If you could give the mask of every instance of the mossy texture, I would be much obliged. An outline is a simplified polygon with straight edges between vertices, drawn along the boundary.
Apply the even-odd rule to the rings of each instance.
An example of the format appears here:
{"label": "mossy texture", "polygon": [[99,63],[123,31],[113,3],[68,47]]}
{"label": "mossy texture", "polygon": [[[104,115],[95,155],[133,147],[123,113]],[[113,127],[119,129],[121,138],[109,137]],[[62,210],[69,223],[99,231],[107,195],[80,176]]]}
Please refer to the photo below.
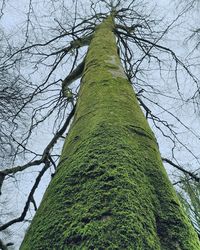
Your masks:
{"label": "mossy texture", "polygon": [[86,57],[85,66],[75,117],[63,149],[59,167],[46,192],[39,208],[27,233],[20,249],[25,250],[75,249],[86,250],[93,249],[100,250],[107,249],[112,250],[116,249],[153,250],[199,250],[200,246],[197,236],[187,218],[163,167],[155,138],[138,104],[135,94],[123,71],[117,52],[115,38],[113,31],[114,23],[112,17],[108,17],[103,23],[98,26]]}

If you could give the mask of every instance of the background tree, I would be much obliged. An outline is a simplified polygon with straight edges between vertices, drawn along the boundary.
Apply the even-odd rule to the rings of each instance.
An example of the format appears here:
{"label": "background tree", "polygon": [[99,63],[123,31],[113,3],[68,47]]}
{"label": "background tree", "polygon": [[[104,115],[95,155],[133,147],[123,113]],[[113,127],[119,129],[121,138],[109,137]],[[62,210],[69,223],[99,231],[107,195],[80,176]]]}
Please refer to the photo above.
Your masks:
{"label": "background tree", "polygon": [[[183,46],[186,46],[188,50],[187,58],[190,58],[191,63],[191,67],[195,68],[199,68],[199,47],[200,41],[199,37],[200,31],[199,29],[200,25],[198,16],[199,16],[199,0],[186,1],[182,0],[176,2],[176,7],[177,11],[185,10],[184,20],[182,25],[184,37],[183,35]],[[200,226],[199,221],[200,211],[199,207],[200,195],[200,189],[199,182],[194,181],[186,174],[180,178],[180,180],[176,183],[179,188],[177,189],[180,196],[180,200],[181,200],[195,228],[199,234],[199,230]],[[199,117],[199,109],[197,106],[196,112]],[[198,100],[199,103],[199,97]]]}
{"label": "background tree", "polygon": [[[27,14],[18,26],[23,30],[24,38],[16,39],[17,43],[13,42],[12,47],[15,51],[10,57],[2,62],[3,69],[16,65],[23,74],[24,79],[30,82],[31,92],[21,109],[17,111],[17,115],[26,110],[32,115],[27,123],[27,129],[19,143],[19,148],[24,151],[30,162],[19,166],[1,171],[2,175],[7,177],[23,170],[30,171],[35,168],[39,172],[22,213],[18,218],[4,224],[1,229],[8,227],[16,222],[23,221],[33,200],[34,193],[45,171],[51,167],[50,173],[54,172],[59,154],[55,147],[55,143],[62,140],[62,136],[68,125],[73,115],[73,109],[72,96],[75,104],[78,87],[78,82],[70,84],[75,75],[80,76],[80,72],[85,48],[88,44],[88,40],[93,32],[96,25],[101,22],[110,10],[110,3],[105,1],[95,2],[90,2],[90,8],[86,9],[84,15],[79,15],[79,10],[84,8],[81,2],[74,2],[71,7],[67,6],[61,1],[55,3],[50,1],[35,5],[32,1],[21,9]],[[198,95],[198,80],[191,70],[189,62],[184,64],[178,56],[170,49],[164,45],[164,40],[176,26],[176,21],[180,20],[183,13],[180,13],[176,19],[163,23],[155,19],[152,15],[152,9],[143,3],[134,1],[130,2],[121,3],[121,10],[118,14],[117,24],[121,24],[117,30],[118,43],[121,59],[127,75],[134,87],[140,104],[143,108],[145,114],[157,135],[161,151],[165,148],[163,159],[166,163],[190,175],[194,180],[199,181],[198,173],[194,171],[198,162],[198,155],[193,146],[188,143],[188,136],[191,141],[199,141],[199,135],[183,118],[178,111],[180,107],[192,111],[192,104],[198,105],[197,99]],[[48,130],[52,130],[55,136],[47,146],[43,145],[43,153],[39,152],[39,146],[32,150],[34,131],[46,128],[49,121]],[[187,155],[188,160],[192,160],[195,167],[189,168],[179,164],[184,162],[182,155]],[[167,144],[161,144],[159,133],[165,137]],[[69,92],[70,96],[63,96],[63,92]],[[133,33],[127,29],[136,27]],[[177,83],[169,86],[169,80]],[[188,82],[190,82],[190,92],[187,91]],[[173,182],[177,182],[177,177],[173,175]],[[157,80],[157,69],[160,74],[159,80]],[[62,91],[61,86],[67,87],[66,91]],[[51,18],[46,15],[45,11],[51,14]],[[41,172],[40,166],[46,165]],[[182,85],[187,78],[187,85]],[[65,120],[68,113],[70,118]],[[66,70],[69,74],[66,79]],[[66,67],[71,63],[71,68]],[[182,154],[178,154],[181,149]]]}
{"label": "background tree", "polygon": [[181,186],[183,191],[178,194],[180,194],[180,198],[188,214],[191,219],[192,223],[198,234],[200,237],[200,198],[199,200],[200,194],[200,190],[199,183],[192,181],[191,180],[188,176],[184,176],[186,177],[182,179],[180,183]]}
{"label": "background tree", "polygon": [[198,15],[199,17],[199,10],[200,4],[199,0],[194,0],[188,1],[182,0],[177,2],[177,8],[178,10],[182,9],[186,9],[187,10],[186,14],[186,18],[188,18],[190,19],[192,15],[192,18],[194,20],[187,25],[185,25],[189,31],[189,32],[185,33],[187,34],[186,38],[186,42],[188,42],[192,43],[192,47],[191,45],[192,50],[191,53],[199,49],[200,41],[200,25]]}
{"label": "background tree", "polygon": [[[14,132],[17,128],[22,134],[26,124],[26,119],[27,115],[24,111],[17,117],[17,112],[21,109],[28,96],[29,85],[17,69],[16,71],[13,67],[6,67],[8,68],[1,67],[0,70],[0,156],[1,168],[5,168],[13,164],[13,162],[20,159],[23,155],[23,151],[19,147],[19,141],[21,140],[21,136],[17,133],[14,137]],[[2,30],[0,34],[1,39],[0,41],[1,45],[0,54],[0,63],[10,56],[12,53],[12,48],[6,39]],[[6,218],[10,217],[12,213],[7,211],[8,199],[5,194],[4,198],[0,204],[0,209],[1,219],[2,221],[2,216]],[[2,234],[2,238],[0,240],[0,248],[7,249],[7,245],[4,244],[4,239],[8,240],[8,246],[11,246],[12,244],[9,240],[12,234],[11,234],[10,230],[4,230]],[[1,194],[1,188],[5,177],[4,174],[0,174],[0,196]],[[5,193],[9,193],[8,188]],[[15,216],[13,212],[11,216]],[[12,121],[15,119],[15,122]]]}

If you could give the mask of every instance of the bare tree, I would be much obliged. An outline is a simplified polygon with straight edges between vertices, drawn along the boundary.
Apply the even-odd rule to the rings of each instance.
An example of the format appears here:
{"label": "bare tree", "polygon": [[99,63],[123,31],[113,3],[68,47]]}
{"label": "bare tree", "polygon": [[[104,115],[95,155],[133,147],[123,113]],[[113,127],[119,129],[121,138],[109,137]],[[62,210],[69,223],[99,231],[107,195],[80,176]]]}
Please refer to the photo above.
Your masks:
{"label": "bare tree", "polygon": [[[1,163],[5,162],[5,164],[12,160],[12,157],[16,156],[17,152],[15,150],[15,146],[17,147],[15,140],[12,136],[14,132],[19,126],[19,120],[21,124],[22,129],[22,122],[25,117],[24,113],[19,116],[19,118],[16,118],[16,122],[13,122],[17,113],[21,108],[26,100],[28,96],[28,92],[29,84],[23,77],[19,70],[15,69],[16,65],[12,65],[12,66],[4,68],[3,65],[0,69],[0,122],[1,120],[0,127],[0,155]],[[1,36],[0,64],[7,58],[9,57],[12,52],[9,44],[6,44],[3,33],[2,31]]]}
{"label": "bare tree", "polygon": [[[20,77],[14,86],[19,86],[17,93],[20,93],[21,79],[26,83],[30,90],[29,94],[24,96],[22,105],[17,106],[12,102],[16,109],[11,120],[15,126],[12,133],[4,133],[17,143],[17,152],[24,153],[30,160],[21,165],[4,169],[0,172],[1,182],[23,171],[31,171],[37,166],[42,166],[29,193],[21,215],[3,224],[1,230],[8,228],[15,223],[24,221],[31,204],[36,211],[37,205],[34,198],[35,191],[40,183],[43,175],[48,169],[54,180],[54,172],[57,167],[60,154],[56,149],[57,142],[62,141],[74,116],[79,88],[79,81],[75,81],[82,76],[85,65],[85,58],[86,48],[90,43],[96,28],[115,7],[116,14],[115,35],[117,40],[118,52],[124,68],[127,78],[134,88],[139,102],[147,119],[161,142],[165,138],[169,149],[167,155],[162,156],[163,161],[179,171],[187,174],[195,181],[199,181],[198,171],[196,171],[199,160],[198,155],[188,142],[188,138],[184,138],[183,131],[193,140],[199,141],[199,134],[179,117],[177,110],[181,107],[198,107],[199,86],[198,79],[191,70],[189,63],[183,62],[172,49],[164,44],[166,36],[173,31],[177,21],[183,15],[183,11],[169,23],[162,26],[162,22],[152,17],[152,9],[148,10],[144,3],[137,1],[88,1],[90,7],[86,9],[81,2],[73,1],[71,8],[62,1],[57,2],[51,1],[45,1],[37,6],[31,0],[26,7],[26,24],[23,28],[24,39],[18,39],[18,43],[12,43],[12,52],[1,62],[1,68],[5,73],[12,68],[14,75],[20,70]],[[43,152],[38,152],[37,148],[33,150],[30,146],[37,130],[45,128],[48,121],[51,121],[51,128],[54,135],[48,144],[44,147]],[[25,113],[30,113],[30,120],[26,121],[27,130],[21,136],[20,140],[16,139],[19,124]],[[178,156],[180,149],[188,158],[193,160],[194,167],[188,169]],[[183,78],[186,78],[192,87],[189,93],[185,94],[185,87]],[[167,78],[174,82],[173,87],[168,87]],[[45,19],[45,9],[51,14],[52,18],[48,15]],[[175,183],[180,180],[173,176],[173,182]],[[158,84],[156,80],[158,72],[160,76]],[[164,147],[159,142],[162,152]],[[12,84],[7,91],[12,90]],[[85,12],[80,13],[84,8]],[[51,18],[51,26],[49,23]]]}
{"label": "bare tree", "polygon": [[185,20],[189,20],[189,22],[186,22],[185,27],[188,31],[185,35],[185,43],[189,43],[192,44],[190,53],[197,52],[195,51],[199,49],[200,41],[200,30],[199,16],[200,4],[199,0],[192,0],[188,1],[183,0],[175,2],[178,5],[176,5],[178,12],[180,9],[184,9],[185,11]]}
{"label": "bare tree", "polygon": [[181,181],[180,184],[182,192],[181,190],[179,193],[181,200],[188,214],[191,219],[192,223],[194,227],[198,233],[200,239],[200,191],[199,182],[195,182],[186,175]]}

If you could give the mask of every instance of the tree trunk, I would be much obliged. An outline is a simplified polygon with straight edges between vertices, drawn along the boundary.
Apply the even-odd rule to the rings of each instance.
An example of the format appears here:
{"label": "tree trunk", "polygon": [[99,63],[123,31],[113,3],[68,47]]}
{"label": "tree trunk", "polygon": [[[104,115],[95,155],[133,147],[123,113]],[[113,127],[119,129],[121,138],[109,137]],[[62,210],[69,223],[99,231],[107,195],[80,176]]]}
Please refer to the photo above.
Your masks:
{"label": "tree trunk", "polygon": [[134,249],[155,250],[159,249],[184,250],[199,250],[200,246],[197,236],[182,208],[174,190],[163,167],[156,140],[140,108],[132,88],[123,70],[117,51],[115,37],[113,32],[114,24],[113,18],[110,16],[101,24],[97,27],[86,57],[84,71],[77,105],[74,120],[63,149],[59,166],[45,194],[42,202],[37,212],[21,246],[20,250],[75,249],[121,249]]}

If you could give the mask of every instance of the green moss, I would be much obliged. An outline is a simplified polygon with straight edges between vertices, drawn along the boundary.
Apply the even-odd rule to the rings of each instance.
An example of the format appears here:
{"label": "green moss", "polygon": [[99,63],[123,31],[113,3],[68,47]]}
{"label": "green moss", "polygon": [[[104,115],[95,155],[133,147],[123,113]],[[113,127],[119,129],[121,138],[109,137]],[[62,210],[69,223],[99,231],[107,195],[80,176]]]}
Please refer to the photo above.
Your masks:
{"label": "green moss", "polygon": [[35,216],[21,247],[22,250],[72,249],[110,249],[163,250],[167,249],[196,250],[200,249],[199,242],[195,233],[181,207],[172,186],[169,181],[163,167],[155,138],[139,106],[130,84],[123,73],[116,49],[115,38],[112,31],[113,27],[113,18],[108,18],[98,27],[89,49],[86,60],[84,73],[74,120],[63,149],[60,165],[45,194],[42,203]]}

